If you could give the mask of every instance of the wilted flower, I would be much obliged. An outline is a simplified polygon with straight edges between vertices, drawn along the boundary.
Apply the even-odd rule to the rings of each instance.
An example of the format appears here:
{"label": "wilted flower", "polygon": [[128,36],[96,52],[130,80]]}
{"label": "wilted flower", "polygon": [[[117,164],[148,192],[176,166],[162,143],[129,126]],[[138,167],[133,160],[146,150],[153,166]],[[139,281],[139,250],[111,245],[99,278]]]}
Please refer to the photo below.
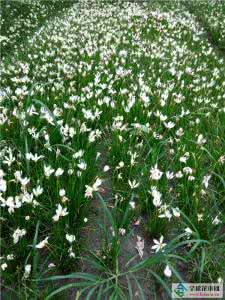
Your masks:
{"label": "wilted flower", "polygon": [[143,257],[144,251],[143,252],[144,248],[144,239],[143,239],[139,236],[137,236],[137,241],[135,249],[136,248],[138,252],[138,253],[141,258]]}

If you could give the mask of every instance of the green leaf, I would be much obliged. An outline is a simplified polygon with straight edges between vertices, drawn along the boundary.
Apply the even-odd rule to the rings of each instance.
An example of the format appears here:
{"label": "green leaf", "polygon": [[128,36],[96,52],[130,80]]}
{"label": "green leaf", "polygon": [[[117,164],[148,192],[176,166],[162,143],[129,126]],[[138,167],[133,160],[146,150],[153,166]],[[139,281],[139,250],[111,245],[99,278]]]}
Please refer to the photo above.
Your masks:
{"label": "green leaf", "polygon": [[56,280],[73,279],[84,279],[93,282],[98,282],[100,279],[101,278],[92,274],[86,273],[82,273],[76,272],[78,273],[73,273],[66,275],[58,275],[50,277],[43,279],[40,280],[43,281],[52,281]]}
{"label": "green leaf", "polygon": [[126,277],[128,285],[129,299],[130,300],[134,299],[133,298],[133,293],[131,283],[128,275],[126,275]]}
{"label": "green leaf", "polygon": [[133,278],[139,291],[139,296],[140,300],[146,300],[146,296],[145,298],[144,292],[139,282],[136,277],[132,275]]}
{"label": "green leaf", "polygon": [[171,291],[170,289],[164,280],[158,275],[153,271],[151,269],[149,272],[155,277],[164,288],[170,297],[171,299]]}
{"label": "green leaf", "polygon": [[84,287],[88,287],[93,285],[93,283],[91,284],[88,282],[81,282],[79,283],[72,283],[64,285],[51,293],[52,294],[49,294],[45,300],[49,300],[50,299],[54,296],[68,289],[78,287],[76,288]]}

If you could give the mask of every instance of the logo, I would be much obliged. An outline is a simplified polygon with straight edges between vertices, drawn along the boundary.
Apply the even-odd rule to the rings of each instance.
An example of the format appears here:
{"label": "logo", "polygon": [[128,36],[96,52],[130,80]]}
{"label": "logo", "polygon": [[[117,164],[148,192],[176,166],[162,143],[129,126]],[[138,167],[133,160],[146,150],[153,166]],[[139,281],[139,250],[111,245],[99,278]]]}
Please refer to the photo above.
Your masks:
{"label": "logo", "polygon": [[175,299],[184,299],[189,298],[196,299],[200,298],[215,299],[222,299],[223,297],[223,283],[210,283],[212,284],[204,283],[199,284],[195,283],[173,283],[172,286],[172,298]]}
{"label": "logo", "polygon": [[175,289],[173,291],[179,298],[183,298],[185,294],[186,291],[188,290],[183,283],[179,283]]}

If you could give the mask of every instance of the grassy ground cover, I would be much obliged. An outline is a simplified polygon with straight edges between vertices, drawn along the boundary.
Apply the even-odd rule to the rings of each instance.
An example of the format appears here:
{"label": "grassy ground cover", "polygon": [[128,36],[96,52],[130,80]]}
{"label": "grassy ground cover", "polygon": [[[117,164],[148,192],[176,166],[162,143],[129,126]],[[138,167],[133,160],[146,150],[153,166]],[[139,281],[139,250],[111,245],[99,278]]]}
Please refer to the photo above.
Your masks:
{"label": "grassy ground cover", "polygon": [[225,13],[225,2],[222,0],[218,0],[210,1],[206,0],[202,0],[200,1],[188,1],[184,2],[184,3],[189,10],[196,16],[205,28],[208,33],[209,37],[215,45],[217,45],[221,50],[225,51],[225,17],[224,19]]}
{"label": "grassy ground cover", "polygon": [[[78,299],[170,299],[171,282],[183,281],[192,282],[221,282],[224,277],[225,262],[224,258],[225,140],[225,67],[224,60],[205,37],[205,29],[180,1],[165,2],[161,1],[144,2],[80,1],[69,5],[61,1],[55,4],[63,13],[48,19],[55,6],[37,1],[33,5],[35,13],[21,15],[22,7],[29,4],[14,3],[15,8],[4,12],[5,25],[14,13],[15,24],[13,33],[4,29],[4,49],[10,47],[16,51],[10,55],[3,54],[0,99],[0,189],[1,215],[1,261],[2,285],[6,290],[14,289],[13,296],[19,299],[70,299],[67,290],[72,289]],[[85,241],[87,231],[97,227],[96,222],[100,225],[91,242]],[[32,36],[24,23],[33,23],[36,30]],[[18,46],[23,31],[27,37],[25,46]],[[93,206],[98,206],[101,212],[93,218]],[[48,6],[47,10],[35,9]],[[224,30],[223,22],[217,21]]]}
{"label": "grassy ground cover", "polygon": [[23,48],[23,43],[30,36],[47,20],[59,12],[59,10],[61,15],[65,9],[70,6],[77,1],[66,1],[56,0],[58,1],[50,0],[47,1],[43,0],[32,0],[34,1],[26,0],[1,0],[0,8],[1,18],[1,55],[4,55],[14,52],[14,56],[20,47],[20,52],[23,51],[22,46]]}

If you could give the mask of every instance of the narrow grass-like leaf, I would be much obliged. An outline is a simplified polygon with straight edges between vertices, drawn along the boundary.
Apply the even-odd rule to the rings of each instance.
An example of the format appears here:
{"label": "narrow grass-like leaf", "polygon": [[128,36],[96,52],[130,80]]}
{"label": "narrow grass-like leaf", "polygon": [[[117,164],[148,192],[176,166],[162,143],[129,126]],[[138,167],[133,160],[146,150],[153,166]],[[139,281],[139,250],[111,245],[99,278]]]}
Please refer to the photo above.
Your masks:
{"label": "narrow grass-like leaf", "polygon": [[127,282],[129,295],[129,300],[133,300],[133,295],[132,286],[128,275],[126,275]]}
{"label": "narrow grass-like leaf", "polygon": [[150,270],[149,273],[153,275],[164,288],[170,297],[171,297],[171,291],[167,284],[166,283],[159,275],[154,272],[155,271]]}

